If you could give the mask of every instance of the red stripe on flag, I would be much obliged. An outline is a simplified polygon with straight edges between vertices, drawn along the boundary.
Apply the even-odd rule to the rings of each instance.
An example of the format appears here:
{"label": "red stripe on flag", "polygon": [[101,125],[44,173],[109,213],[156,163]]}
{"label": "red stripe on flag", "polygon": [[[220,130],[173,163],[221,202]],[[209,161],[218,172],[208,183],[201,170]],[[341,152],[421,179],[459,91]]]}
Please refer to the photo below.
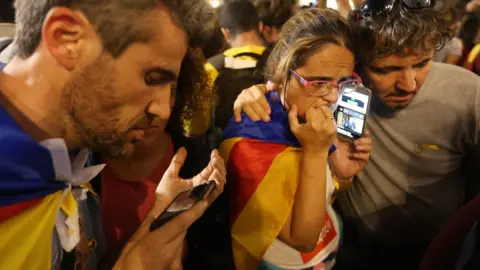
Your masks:
{"label": "red stripe on flag", "polygon": [[287,146],[273,143],[249,139],[243,139],[235,144],[230,152],[230,156],[227,167],[229,179],[231,185],[232,217],[232,225],[241,213],[251,197],[254,193],[267,173],[272,163],[276,156],[287,148]]}
{"label": "red stripe on flag", "polygon": [[19,203],[2,207],[0,207],[0,222],[6,221],[6,220],[11,218],[30,208],[31,208],[39,203],[43,200],[43,197],[39,198],[33,199],[32,200],[26,201]]}

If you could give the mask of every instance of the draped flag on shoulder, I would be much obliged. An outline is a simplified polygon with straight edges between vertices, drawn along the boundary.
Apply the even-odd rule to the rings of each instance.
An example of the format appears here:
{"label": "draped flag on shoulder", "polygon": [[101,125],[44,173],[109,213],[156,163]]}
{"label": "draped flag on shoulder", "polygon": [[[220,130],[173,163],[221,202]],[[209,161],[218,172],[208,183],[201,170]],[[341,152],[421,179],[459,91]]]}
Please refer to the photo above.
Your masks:
{"label": "draped flag on shoulder", "polygon": [[[220,147],[220,152],[227,165],[231,196],[231,219],[233,226],[231,230],[233,250],[237,269],[254,269],[267,250],[278,236],[287,220],[292,208],[298,180],[301,158],[301,146],[289,129],[288,115],[276,94],[272,92],[266,95],[271,107],[271,119],[269,123],[251,121],[248,117],[244,116],[241,123],[236,123],[232,119],[224,132],[223,141]],[[314,254],[302,254],[302,259],[306,263],[321,251],[317,248]],[[335,152],[335,146],[331,146],[330,153]]]}
{"label": "draped flag on shoulder", "polygon": [[[72,168],[65,143],[62,139],[53,139],[45,141],[39,144],[26,134],[8,114],[4,109],[0,107],[0,172],[0,269],[16,270],[21,269],[36,269],[43,270],[52,269],[52,257],[53,233],[57,232],[61,246],[68,251],[72,250],[78,242],[79,238],[78,211],[76,202],[71,192],[70,185],[79,180],[72,172]],[[92,174],[98,173],[102,166],[83,174],[87,179]],[[76,163],[78,167],[84,158]]]}
{"label": "draped flag on shoulder", "polygon": [[65,183],[55,181],[55,172],[49,150],[36,142],[26,134],[19,127],[2,108],[0,114],[0,142],[2,146],[0,150],[0,233],[2,239],[0,243],[0,269],[50,269],[53,231],[56,217],[60,203],[62,190],[66,188]]}

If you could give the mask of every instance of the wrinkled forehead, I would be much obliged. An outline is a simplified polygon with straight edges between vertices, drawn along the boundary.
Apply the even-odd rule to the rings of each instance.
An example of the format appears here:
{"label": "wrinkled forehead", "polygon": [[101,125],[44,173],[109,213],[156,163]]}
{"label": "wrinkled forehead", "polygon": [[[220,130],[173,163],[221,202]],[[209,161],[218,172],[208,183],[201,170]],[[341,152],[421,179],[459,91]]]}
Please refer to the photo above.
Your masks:
{"label": "wrinkled forehead", "polygon": [[[422,39],[416,39],[413,43],[406,40],[397,40],[385,35],[381,35],[376,38],[374,43],[375,45],[369,48],[363,47],[363,50],[359,51],[358,59],[363,62],[371,62],[379,58],[384,58],[392,56],[404,57],[416,55],[419,56],[429,54],[437,49],[437,40],[433,37],[425,37]],[[398,43],[401,43],[395,46],[393,46]]]}
{"label": "wrinkled forehead", "polygon": [[417,48],[407,48],[401,51],[395,52],[390,54],[384,55],[373,56],[369,61],[362,61],[362,64],[367,65],[372,65],[376,66],[383,65],[392,65],[399,66],[399,65],[412,62],[413,63],[419,62],[432,57],[435,51],[435,48],[415,47]]}

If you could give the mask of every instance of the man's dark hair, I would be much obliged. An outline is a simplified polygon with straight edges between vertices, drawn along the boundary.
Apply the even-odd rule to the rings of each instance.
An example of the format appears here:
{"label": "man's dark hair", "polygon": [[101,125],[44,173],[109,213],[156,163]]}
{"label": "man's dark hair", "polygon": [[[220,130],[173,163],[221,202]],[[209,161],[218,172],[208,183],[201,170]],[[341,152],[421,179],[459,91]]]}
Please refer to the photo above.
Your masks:
{"label": "man's dark hair", "polygon": [[293,13],[290,1],[280,0],[255,0],[254,3],[257,10],[259,16],[259,20],[265,25],[272,27],[281,28],[293,15]]}
{"label": "man's dark hair", "polygon": [[476,44],[476,38],[478,33],[480,29],[480,8],[477,8],[467,15],[466,16],[463,22],[459,35],[463,42],[465,47],[464,51],[468,53]]}
{"label": "man's dark hair", "polygon": [[235,36],[243,32],[248,32],[254,30],[258,30],[259,24],[259,20],[257,11],[254,5],[250,1],[240,0],[230,2],[226,3],[221,7],[219,19],[221,28],[227,29],[233,36]]}
{"label": "man's dark hair", "polygon": [[[210,59],[209,58],[222,53],[229,48],[229,46],[222,33],[220,25],[218,19],[216,22],[215,29],[214,29],[210,39],[207,42],[203,48],[203,53],[206,59]],[[216,9],[215,11],[217,16],[215,17],[219,19],[220,9]]]}
{"label": "man's dark hair", "polygon": [[17,30],[16,35],[16,54],[22,58],[26,58],[33,54],[40,43],[43,23],[49,11],[55,7],[64,7],[82,11],[94,26],[101,37],[107,51],[115,57],[119,56],[128,46],[137,41],[145,41],[149,39],[151,30],[155,26],[148,23],[144,15],[154,9],[160,3],[172,11],[179,23],[186,31],[190,40],[190,45],[197,46],[208,39],[214,26],[214,10],[205,0],[104,0],[100,1],[96,0],[15,0]]}
{"label": "man's dark hair", "polygon": [[440,49],[454,37],[454,31],[450,26],[448,13],[433,8],[411,9],[405,6],[402,1],[396,1],[392,11],[385,14],[369,16],[363,18],[355,11],[350,14],[349,19],[349,23],[355,36],[356,54],[359,60],[367,63],[378,57],[384,57],[392,55],[407,55],[425,52],[431,50]]}

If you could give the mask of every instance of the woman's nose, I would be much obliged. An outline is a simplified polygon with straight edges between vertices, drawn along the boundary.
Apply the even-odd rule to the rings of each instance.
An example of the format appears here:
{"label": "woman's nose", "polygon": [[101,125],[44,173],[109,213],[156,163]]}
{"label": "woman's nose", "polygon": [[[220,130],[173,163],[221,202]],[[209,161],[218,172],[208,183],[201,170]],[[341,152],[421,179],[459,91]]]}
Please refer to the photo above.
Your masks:
{"label": "woman's nose", "polygon": [[329,103],[336,103],[339,95],[339,87],[337,86],[331,86],[331,88],[328,94],[327,95],[322,97],[322,99]]}

